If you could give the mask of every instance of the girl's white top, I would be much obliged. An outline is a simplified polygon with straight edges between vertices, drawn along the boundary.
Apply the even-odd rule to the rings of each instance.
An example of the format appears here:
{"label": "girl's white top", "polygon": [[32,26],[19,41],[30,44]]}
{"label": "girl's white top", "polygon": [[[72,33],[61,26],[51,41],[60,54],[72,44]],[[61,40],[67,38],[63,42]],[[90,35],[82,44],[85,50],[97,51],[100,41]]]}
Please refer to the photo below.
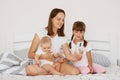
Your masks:
{"label": "girl's white top", "polygon": [[[79,53],[79,51],[83,50],[81,51],[83,51],[82,59],[78,61],[73,62],[73,65],[78,66],[88,66],[88,61],[86,52],[87,53],[89,51],[91,51],[91,47],[89,43],[88,42],[86,47],[83,46],[84,42],[85,41],[79,42],[76,44],[72,41],[71,44],[71,52],[73,55],[75,51]],[[80,45],[81,45],[81,46],[80,47]]]}

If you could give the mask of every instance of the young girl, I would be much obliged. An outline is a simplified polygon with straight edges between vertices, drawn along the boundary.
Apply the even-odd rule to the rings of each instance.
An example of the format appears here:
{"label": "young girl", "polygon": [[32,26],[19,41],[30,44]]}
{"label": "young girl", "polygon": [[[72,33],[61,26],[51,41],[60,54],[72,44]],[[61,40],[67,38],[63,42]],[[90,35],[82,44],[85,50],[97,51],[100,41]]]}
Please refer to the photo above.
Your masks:
{"label": "young girl", "polygon": [[78,61],[73,61],[73,65],[79,69],[82,75],[83,74],[94,73],[92,72],[97,73],[105,73],[106,72],[104,67],[103,67],[100,65],[96,64],[92,62],[91,52],[91,48],[89,44],[84,38],[85,28],[85,24],[83,22],[79,21],[75,22],[73,25],[73,30],[72,28],[73,34],[71,38],[71,43],[70,41],[69,45],[71,49],[71,52],[72,54],[77,53],[81,54],[81,58],[80,56]]}
{"label": "young girl", "polygon": [[36,64],[37,64],[41,67],[45,69],[47,71],[52,74],[63,75],[63,74],[59,72],[59,70],[60,64],[58,62],[54,62],[54,56],[52,52],[51,51],[52,43],[50,37],[46,36],[44,37],[40,40],[40,44],[35,56],[35,58]]}

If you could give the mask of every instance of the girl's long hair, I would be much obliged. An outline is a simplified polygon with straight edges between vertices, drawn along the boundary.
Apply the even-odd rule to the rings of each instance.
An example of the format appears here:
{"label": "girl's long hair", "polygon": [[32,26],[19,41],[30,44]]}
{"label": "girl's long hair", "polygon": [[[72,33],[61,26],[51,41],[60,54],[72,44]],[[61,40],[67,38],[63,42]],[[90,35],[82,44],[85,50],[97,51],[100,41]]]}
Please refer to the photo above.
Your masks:
{"label": "girl's long hair", "polygon": [[[84,31],[85,33],[85,27],[86,27],[84,23],[85,22],[79,21],[75,21],[77,22],[74,22],[72,30],[81,31],[79,32]],[[83,46],[86,47],[87,46],[87,42],[84,38],[84,35],[83,37],[84,42]],[[71,42],[73,39],[74,35],[72,35],[71,40],[69,44],[70,49],[71,47]]]}

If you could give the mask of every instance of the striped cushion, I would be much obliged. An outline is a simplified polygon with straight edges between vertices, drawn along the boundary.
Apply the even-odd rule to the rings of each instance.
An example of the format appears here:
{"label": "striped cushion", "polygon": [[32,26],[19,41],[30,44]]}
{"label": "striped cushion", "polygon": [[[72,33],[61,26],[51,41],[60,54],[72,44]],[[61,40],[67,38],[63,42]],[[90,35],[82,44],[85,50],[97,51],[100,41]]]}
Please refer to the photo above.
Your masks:
{"label": "striped cushion", "polygon": [[105,67],[109,67],[111,63],[110,61],[105,55],[96,53],[92,53],[92,56],[93,62],[101,65]]}
{"label": "striped cushion", "polygon": [[5,74],[11,74],[22,75],[26,75],[26,71],[25,70],[26,66],[31,65],[29,64],[33,64],[33,60],[29,59],[24,59],[24,60],[15,55],[14,53],[6,52],[7,53],[3,53],[1,56],[0,63],[0,73]]}
{"label": "striped cushion", "polygon": [[3,53],[0,53],[0,61],[3,55]]}
{"label": "striped cushion", "polygon": [[13,53],[10,52],[6,52],[4,53],[3,54],[0,61],[0,70],[4,70],[16,65],[16,66],[19,65],[21,64],[19,63],[23,60],[18,57]]}

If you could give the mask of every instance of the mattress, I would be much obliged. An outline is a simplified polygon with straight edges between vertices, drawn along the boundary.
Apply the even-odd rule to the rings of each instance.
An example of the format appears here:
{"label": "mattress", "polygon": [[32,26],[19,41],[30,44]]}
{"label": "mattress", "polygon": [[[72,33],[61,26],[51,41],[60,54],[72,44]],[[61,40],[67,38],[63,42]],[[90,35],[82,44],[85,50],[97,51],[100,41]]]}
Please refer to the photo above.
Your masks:
{"label": "mattress", "polygon": [[46,75],[32,76],[28,76],[16,75],[4,74],[0,74],[0,80],[9,80],[7,79],[12,80],[120,80],[120,67],[115,65],[111,65],[110,67],[106,67],[107,72],[105,73],[107,74],[90,74],[86,75],[82,74],[76,75],[68,75],[64,76],[54,75]]}

